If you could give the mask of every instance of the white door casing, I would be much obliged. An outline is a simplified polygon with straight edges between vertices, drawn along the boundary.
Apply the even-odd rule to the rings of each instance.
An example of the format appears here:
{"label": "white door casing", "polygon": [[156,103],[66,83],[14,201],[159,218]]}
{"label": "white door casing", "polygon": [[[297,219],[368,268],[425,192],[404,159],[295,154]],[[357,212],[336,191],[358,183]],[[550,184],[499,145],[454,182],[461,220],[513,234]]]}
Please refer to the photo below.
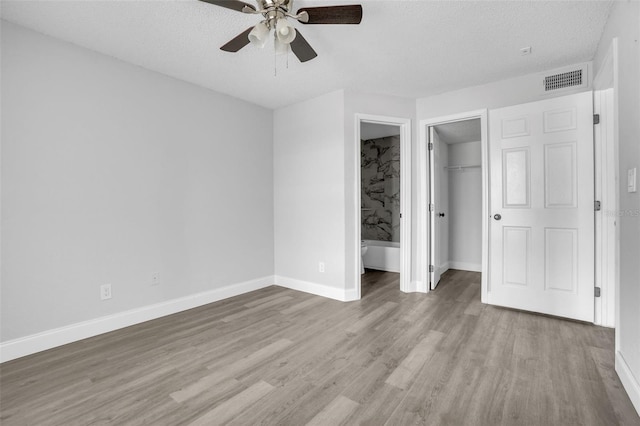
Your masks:
{"label": "white door casing", "polygon": [[592,322],[594,317],[594,166],[592,92],[583,93],[498,109],[490,111],[490,211],[494,217],[490,223],[490,247],[489,254],[490,278],[488,292],[488,303]]}

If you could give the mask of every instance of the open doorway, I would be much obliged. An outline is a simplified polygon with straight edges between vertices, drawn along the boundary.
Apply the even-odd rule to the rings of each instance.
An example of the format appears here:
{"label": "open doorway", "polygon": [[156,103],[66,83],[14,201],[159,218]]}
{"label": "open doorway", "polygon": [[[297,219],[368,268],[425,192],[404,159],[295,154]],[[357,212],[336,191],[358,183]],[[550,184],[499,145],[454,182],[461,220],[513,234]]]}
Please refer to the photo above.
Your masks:
{"label": "open doorway", "polygon": [[431,180],[430,203],[435,208],[430,212],[431,248],[430,264],[433,268],[430,290],[435,290],[442,276],[450,269],[481,273],[482,253],[482,184],[481,125],[479,117],[471,119],[445,123],[430,127],[429,159]]}
{"label": "open doorway", "polygon": [[361,276],[365,279],[361,281],[362,297],[380,281],[368,279],[376,270],[400,274],[400,174],[401,170],[400,151],[400,126],[365,122],[361,126],[361,233]]}
{"label": "open doorway", "polygon": [[[357,115],[356,119],[358,155],[357,162],[357,244],[358,250],[357,261],[357,290],[359,299],[377,282],[396,283],[402,291],[409,292],[410,266],[410,193],[411,172],[410,167],[410,120],[388,117]],[[362,280],[368,273],[370,278]],[[378,275],[385,279],[377,280]]]}
{"label": "open doorway", "polygon": [[489,274],[488,269],[488,143],[487,110],[479,110],[420,121],[419,166],[420,186],[419,195],[422,202],[418,205],[419,222],[418,259],[418,291],[428,292],[436,289],[444,274],[448,282],[455,272],[468,278],[472,277],[481,284],[481,302],[486,303],[486,285]]}

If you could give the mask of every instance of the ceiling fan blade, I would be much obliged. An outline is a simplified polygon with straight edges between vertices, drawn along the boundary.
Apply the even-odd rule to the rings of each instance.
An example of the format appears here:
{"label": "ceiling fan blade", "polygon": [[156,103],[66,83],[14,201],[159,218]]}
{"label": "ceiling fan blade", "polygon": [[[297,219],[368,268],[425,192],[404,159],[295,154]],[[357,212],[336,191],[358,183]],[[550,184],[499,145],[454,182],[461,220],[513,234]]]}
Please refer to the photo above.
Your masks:
{"label": "ceiling fan blade", "polygon": [[359,24],[362,19],[363,10],[361,5],[345,5],[341,6],[334,6],[316,7],[302,8],[297,11],[298,16],[302,12],[306,12],[309,18],[308,21],[299,20],[305,24]]}
{"label": "ceiling fan blade", "polygon": [[242,12],[246,6],[256,12],[256,8],[252,5],[238,0],[199,0],[211,4]]}
{"label": "ceiling fan blade", "polygon": [[251,31],[254,27],[249,27],[249,28],[228,42],[219,49],[229,52],[237,52],[251,42],[248,37],[248,36]]}
{"label": "ceiling fan blade", "polygon": [[298,30],[296,30],[297,33],[295,38],[290,44],[291,49],[296,56],[301,62],[305,62],[317,57],[317,54]]}

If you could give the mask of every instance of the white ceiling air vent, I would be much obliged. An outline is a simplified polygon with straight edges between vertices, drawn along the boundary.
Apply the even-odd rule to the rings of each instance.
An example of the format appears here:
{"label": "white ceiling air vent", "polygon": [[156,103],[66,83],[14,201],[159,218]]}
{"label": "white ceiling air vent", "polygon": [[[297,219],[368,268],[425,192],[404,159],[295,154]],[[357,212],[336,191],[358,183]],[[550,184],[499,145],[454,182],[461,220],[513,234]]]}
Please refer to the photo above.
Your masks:
{"label": "white ceiling air vent", "polygon": [[588,74],[588,63],[574,66],[550,71],[543,74],[543,94],[547,95],[589,87]]}
{"label": "white ceiling air vent", "polygon": [[583,85],[582,84],[583,80],[583,70],[581,69],[566,72],[545,77],[544,81],[545,87],[545,91],[548,91]]}

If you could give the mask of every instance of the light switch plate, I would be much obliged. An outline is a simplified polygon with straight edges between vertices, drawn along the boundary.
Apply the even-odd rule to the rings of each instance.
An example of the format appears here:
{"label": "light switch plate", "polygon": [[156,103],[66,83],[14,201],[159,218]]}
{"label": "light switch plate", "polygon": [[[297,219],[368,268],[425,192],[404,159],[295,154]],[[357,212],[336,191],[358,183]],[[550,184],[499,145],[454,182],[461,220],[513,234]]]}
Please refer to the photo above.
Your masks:
{"label": "light switch plate", "polygon": [[635,193],[637,190],[637,168],[633,168],[628,170],[628,192],[631,193]]}

